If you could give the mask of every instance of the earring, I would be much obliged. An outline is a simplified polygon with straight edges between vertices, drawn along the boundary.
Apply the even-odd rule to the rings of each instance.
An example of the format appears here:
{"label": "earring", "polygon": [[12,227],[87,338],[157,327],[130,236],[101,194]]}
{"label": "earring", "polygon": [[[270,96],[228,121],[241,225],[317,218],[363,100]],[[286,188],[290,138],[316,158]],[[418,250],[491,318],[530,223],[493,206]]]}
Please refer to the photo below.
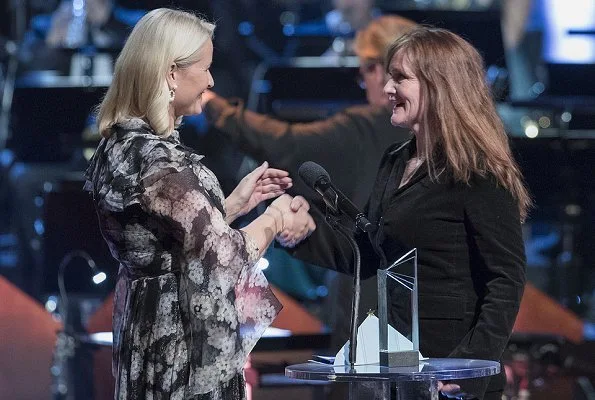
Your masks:
{"label": "earring", "polygon": [[169,92],[169,101],[170,103],[174,101],[175,97],[175,88],[171,88]]}

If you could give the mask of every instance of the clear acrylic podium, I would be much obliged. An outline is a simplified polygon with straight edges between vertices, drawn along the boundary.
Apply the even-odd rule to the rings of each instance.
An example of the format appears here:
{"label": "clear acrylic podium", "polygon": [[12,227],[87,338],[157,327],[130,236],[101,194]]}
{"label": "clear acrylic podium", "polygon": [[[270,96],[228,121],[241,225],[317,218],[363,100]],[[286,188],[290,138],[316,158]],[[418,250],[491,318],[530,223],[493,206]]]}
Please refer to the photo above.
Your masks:
{"label": "clear acrylic podium", "polygon": [[349,400],[361,399],[366,400],[399,400],[438,399],[438,381],[477,378],[494,375],[500,373],[500,363],[495,361],[446,358],[431,358],[420,362],[418,366],[408,367],[384,367],[377,364],[356,366],[352,367],[348,365],[338,366],[313,362],[288,366],[285,370],[285,375],[293,379],[324,381],[349,384]]}
{"label": "clear acrylic podium", "polygon": [[[378,271],[378,310],[379,314],[377,335],[378,341],[374,347],[374,340],[366,340],[370,334],[369,329],[362,338],[363,343],[357,344],[356,325],[352,324],[351,340],[358,353],[367,344],[369,348],[361,352],[361,356],[353,357],[355,352],[350,348],[349,364],[335,365],[313,362],[288,366],[285,370],[285,376],[296,379],[345,383],[349,385],[349,400],[439,400],[438,381],[487,377],[500,373],[500,363],[496,361],[447,358],[432,358],[420,360],[418,306],[417,249],[412,249],[387,267]],[[371,356],[366,356],[371,350],[376,352],[379,362],[373,363]],[[358,279],[355,279],[354,299],[359,294]],[[357,301],[354,301],[352,311],[357,309]]]}

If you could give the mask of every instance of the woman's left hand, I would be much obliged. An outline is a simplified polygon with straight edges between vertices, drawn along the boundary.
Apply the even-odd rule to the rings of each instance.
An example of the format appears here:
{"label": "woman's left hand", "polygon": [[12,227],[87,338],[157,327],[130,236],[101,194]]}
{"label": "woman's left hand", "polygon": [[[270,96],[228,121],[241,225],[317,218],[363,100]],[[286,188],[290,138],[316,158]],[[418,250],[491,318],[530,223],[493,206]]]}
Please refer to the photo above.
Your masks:
{"label": "woman's left hand", "polygon": [[238,185],[226,200],[227,216],[226,220],[229,223],[238,217],[248,213],[261,202],[279,196],[292,186],[292,181],[287,171],[267,167],[269,163],[265,162],[243,178]]}
{"label": "woman's left hand", "polygon": [[[462,392],[460,386],[456,384],[452,383],[445,383],[441,381],[438,381],[438,389],[442,394],[448,398],[459,399],[467,398],[466,394]],[[470,398],[474,396],[468,397]]]}

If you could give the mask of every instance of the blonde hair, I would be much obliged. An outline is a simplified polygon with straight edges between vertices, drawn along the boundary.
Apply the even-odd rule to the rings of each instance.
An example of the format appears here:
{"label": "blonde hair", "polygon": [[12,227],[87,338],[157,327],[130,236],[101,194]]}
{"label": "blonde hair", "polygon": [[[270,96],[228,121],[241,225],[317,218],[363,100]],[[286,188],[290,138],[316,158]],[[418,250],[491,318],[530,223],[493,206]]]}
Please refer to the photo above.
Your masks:
{"label": "blonde hair", "polygon": [[417,28],[394,41],[387,49],[385,60],[386,71],[390,73],[390,61],[399,54],[409,60],[412,71],[419,80],[423,110],[420,123],[420,130],[425,136],[425,148],[417,151],[426,158],[432,178],[437,178],[436,164],[440,164],[453,174],[455,181],[469,183],[473,175],[485,176],[489,174],[493,175],[501,186],[508,190],[518,202],[521,219],[524,220],[532,201],[523,181],[522,175],[510,149],[508,138],[503,125],[496,111],[490,90],[486,83],[483,59],[475,48],[461,37],[447,30],[425,26]]}
{"label": "blonde hair", "polygon": [[201,18],[188,12],[163,8],[159,8],[148,13],[140,19],[130,34],[116,62],[112,82],[98,110],[98,127],[102,136],[109,137],[112,125],[133,117],[144,118],[158,135],[169,135],[174,129],[170,122],[169,107],[169,89],[166,78],[169,70],[174,64],[181,68],[188,67],[199,60],[199,51],[207,41],[212,39],[215,26]]}
{"label": "blonde hair", "polygon": [[386,15],[378,18],[369,23],[366,27],[357,32],[353,46],[355,54],[362,59],[381,61],[385,53],[387,46],[397,38],[416,27],[416,23],[408,19],[394,15]]}

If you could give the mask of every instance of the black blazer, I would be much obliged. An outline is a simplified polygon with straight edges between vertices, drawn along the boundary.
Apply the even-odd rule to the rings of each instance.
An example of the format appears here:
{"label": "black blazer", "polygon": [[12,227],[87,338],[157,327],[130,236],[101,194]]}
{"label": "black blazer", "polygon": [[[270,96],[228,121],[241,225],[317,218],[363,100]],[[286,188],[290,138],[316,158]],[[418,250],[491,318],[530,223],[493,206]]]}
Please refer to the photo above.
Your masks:
{"label": "black blazer", "polygon": [[[422,165],[407,184],[398,188],[408,159],[414,150],[414,140],[391,146],[384,155],[366,211],[370,220],[377,224],[378,229],[367,238],[360,234],[358,241],[362,256],[362,277],[375,274],[377,269],[386,267],[410,249],[417,247],[420,332],[420,350],[424,356],[499,360],[510,336],[519,307],[525,283],[525,258],[518,204],[509,192],[498,185],[493,177],[474,177],[469,185],[453,182],[445,172],[436,180],[430,179],[426,166]],[[342,272],[351,273],[352,263],[351,251],[317,215],[318,229],[292,252],[295,256]],[[486,388],[488,379],[461,382],[463,389],[481,398]],[[503,370],[501,376],[492,380],[489,390],[501,390],[505,384]]]}

